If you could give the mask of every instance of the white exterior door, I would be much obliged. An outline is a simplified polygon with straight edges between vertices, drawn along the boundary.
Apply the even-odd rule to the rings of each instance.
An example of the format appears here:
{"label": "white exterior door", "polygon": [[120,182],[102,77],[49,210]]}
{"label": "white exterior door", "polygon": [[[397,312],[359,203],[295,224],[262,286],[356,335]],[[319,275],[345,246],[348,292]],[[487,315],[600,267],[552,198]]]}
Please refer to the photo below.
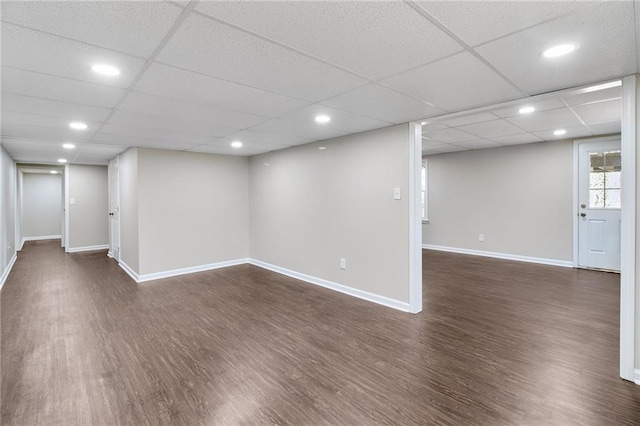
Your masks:
{"label": "white exterior door", "polygon": [[117,261],[119,262],[120,256],[120,236],[119,213],[119,195],[118,162],[118,157],[110,160],[108,172],[109,174],[109,217],[110,239],[110,244],[109,255]]}
{"label": "white exterior door", "polygon": [[621,166],[620,139],[601,142],[586,142],[579,144],[578,197],[578,266],[592,268],[619,271],[621,259],[621,177]]}

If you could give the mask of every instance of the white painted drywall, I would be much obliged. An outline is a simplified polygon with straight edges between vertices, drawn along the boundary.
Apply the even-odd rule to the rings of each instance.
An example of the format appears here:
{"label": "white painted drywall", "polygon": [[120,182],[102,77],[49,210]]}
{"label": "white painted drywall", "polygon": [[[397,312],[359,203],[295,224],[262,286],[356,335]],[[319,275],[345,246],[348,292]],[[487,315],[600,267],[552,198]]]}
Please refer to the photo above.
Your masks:
{"label": "white painted drywall", "polygon": [[62,175],[58,174],[28,173],[24,173],[22,193],[22,201],[21,234],[23,238],[34,238],[50,236],[60,236],[62,229],[62,217],[63,213],[62,192]]}
{"label": "white painted drywall", "polygon": [[4,276],[9,264],[16,252],[15,241],[15,205],[16,199],[15,195],[16,185],[16,168],[13,160],[1,145],[0,148],[0,277]]}
{"label": "white painted drywall", "polygon": [[[565,140],[444,154],[429,156],[429,223],[423,225],[423,244],[484,251],[565,261],[572,261],[572,217],[573,177],[572,142]],[[479,233],[484,235],[485,242],[478,241]]]}
{"label": "white painted drywall", "polygon": [[137,273],[139,272],[139,260],[138,197],[138,148],[131,148],[119,155],[119,183],[120,205],[120,261],[126,264],[130,268]]}
{"label": "white painted drywall", "polygon": [[247,258],[249,253],[249,214],[248,159],[244,157],[229,156],[138,148],[139,247],[140,255],[139,274],[148,274]]}
{"label": "white painted drywall", "polygon": [[[296,147],[256,156],[250,158],[251,257],[263,262],[403,302],[409,301],[409,219],[408,190],[409,126],[405,124]],[[393,200],[394,186],[401,188],[402,200]],[[346,258],[347,270],[340,270],[340,258]]]}
{"label": "white painted drywall", "polygon": [[69,205],[69,238],[68,247],[71,249],[75,248],[105,245],[109,243],[108,213],[108,179],[106,166],[80,165],[70,165],[68,169],[69,189],[69,199],[74,199],[74,204]]}

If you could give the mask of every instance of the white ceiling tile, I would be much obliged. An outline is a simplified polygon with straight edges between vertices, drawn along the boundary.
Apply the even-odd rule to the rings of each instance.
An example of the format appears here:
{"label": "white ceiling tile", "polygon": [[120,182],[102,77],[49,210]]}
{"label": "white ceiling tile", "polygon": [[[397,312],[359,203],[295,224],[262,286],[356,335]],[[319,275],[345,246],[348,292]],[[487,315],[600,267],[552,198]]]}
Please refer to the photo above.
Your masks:
{"label": "white ceiling tile", "polygon": [[510,145],[532,143],[541,142],[544,140],[539,137],[531,133],[523,133],[523,134],[495,137],[491,138],[491,140],[500,143],[504,145]]}
{"label": "white ceiling tile", "polygon": [[418,4],[465,41],[473,46],[526,28],[571,12],[580,7],[584,7],[585,2],[567,1],[552,2],[548,1],[492,1],[488,2],[474,1],[420,1]]}
{"label": "white ceiling tile", "polygon": [[161,139],[156,137],[132,136],[129,134],[122,135],[117,133],[123,133],[113,126],[105,126],[107,131],[112,131],[116,133],[96,133],[90,142],[123,147],[132,147],[136,146],[147,147],[153,147],[161,149],[171,149],[184,150],[200,144],[214,140],[216,138],[204,138],[200,137],[193,140],[189,137],[176,137],[171,140],[171,136],[165,139]]}
{"label": "white ceiling tile", "polygon": [[[633,9],[635,3],[628,1],[616,1],[612,2],[600,2],[568,16],[523,31],[484,45],[475,49],[516,84],[531,94],[542,93],[601,81],[635,73],[636,68],[635,30]],[[540,55],[545,49],[558,44],[569,42],[579,43],[580,48],[570,54],[556,58],[545,58]]]}
{"label": "white ceiling tile", "polygon": [[422,141],[422,145],[423,149],[427,149],[434,148],[440,145],[447,144],[449,144],[447,142],[437,141],[438,140],[423,139]]}
{"label": "white ceiling tile", "polygon": [[449,144],[442,144],[444,145],[435,146],[431,148],[428,150],[438,154],[443,153],[456,152],[463,151],[467,151],[470,149],[465,147]]}
{"label": "white ceiling tile", "polygon": [[190,15],[174,35],[158,57],[157,61],[191,70],[309,101],[317,101],[365,84],[366,80],[331,66],[266,41],[210,19],[196,15]]}
{"label": "white ceiling tile", "polygon": [[326,127],[315,123],[313,124],[300,123],[295,121],[279,119],[274,119],[253,127],[250,130],[267,133],[273,133],[278,135],[299,137],[300,138],[310,138],[314,140],[321,140],[328,139],[345,135],[347,132]]}
{"label": "white ceiling tile", "polygon": [[383,80],[381,83],[407,94],[421,99],[443,109],[451,111],[458,111],[505,101],[516,99],[522,96],[520,92],[487,66],[470,53],[464,52]]}
{"label": "white ceiling tile", "polygon": [[188,122],[204,123],[217,126],[222,126],[240,129],[248,127],[265,121],[265,118],[261,116],[217,108],[201,104],[192,103],[145,94],[138,92],[130,92],[124,101],[119,105],[118,109],[125,111],[142,113],[150,115],[180,120]]}
{"label": "white ceiling tile", "polygon": [[211,137],[220,137],[228,135],[235,132],[239,129],[212,122],[206,123],[185,121],[172,118],[162,117],[125,111],[116,111],[110,119],[108,123],[123,127],[141,129],[153,129],[153,131],[160,131],[170,133],[190,135],[197,135]]}
{"label": "white ceiling tile", "polygon": [[439,130],[423,133],[423,140],[425,139],[430,140],[436,142],[446,143],[450,143],[466,141],[477,139],[476,136],[454,128],[449,128],[447,129]]}
{"label": "white ceiling tile", "polygon": [[182,70],[158,64],[153,64],[134,88],[138,91],[180,100],[208,105],[214,107],[268,117],[272,117],[301,108],[309,103],[274,93],[210,77],[196,73]]}
{"label": "white ceiling tile", "polygon": [[465,148],[472,149],[482,149],[499,147],[504,145],[491,140],[487,140],[481,139],[482,140],[477,140],[464,142],[460,142],[456,143],[457,146],[461,146]]}
{"label": "white ceiling tile", "polygon": [[[5,23],[2,27],[2,64],[6,66],[106,85],[125,88],[129,86],[135,76],[140,70],[144,64],[143,60],[104,49],[35,31]],[[117,67],[122,73],[116,77],[109,77],[95,73],[90,68],[95,64],[107,64]]]}
{"label": "white ceiling tile", "polygon": [[437,121],[430,123],[428,122],[430,121],[426,121],[427,124],[422,125],[422,132],[424,133],[431,132],[436,130],[440,130],[445,129],[450,127],[446,125],[441,123],[442,122]]}
{"label": "white ceiling tile", "polygon": [[199,2],[197,9],[212,16],[350,70],[368,78],[377,79],[403,71],[462,50],[461,46],[439,29],[403,2]]}
{"label": "white ceiling tile", "polygon": [[574,106],[572,108],[586,124],[609,121],[619,121],[621,118],[622,103],[620,99],[611,100]]}
{"label": "white ceiling tile", "polygon": [[3,138],[10,137],[14,137],[36,139],[45,139],[56,140],[60,142],[69,141],[86,140],[91,137],[91,133],[84,132],[82,133],[75,131],[69,128],[55,127],[47,127],[30,124],[18,121],[16,124],[5,120],[4,113],[1,133]]}
{"label": "white ceiling tile", "polygon": [[167,33],[182,11],[181,9],[165,2],[95,1],[45,1],[17,2],[2,2],[2,19],[6,21],[119,51],[145,57],[149,56]]}
{"label": "white ceiling tile", "polygon": [[115,106],[124,93],[122,89],[57,77],[26,71],[18,70],[2,66],[2,92],[12,94],[36,97],[64,102],[111,108]]}
{"label": "white ceiling tile", "polygon": [[494,114],[502,118],[520,116],[519,109],[523,107],[535,107],[535,113],[552,109],[563,108],[565,105],[560,98],[550,98],[537,101],[531,101],[525,98],[523,99],[515,105],[505,108],[501,108],[494,111]]}
{"label": "white ceiling tile", "polygon": [[273,133],[269,133],[252,130],[244,130],[219,139],[214,143],[208,143],[211,145],[216,145],[225,146],[236,140],[240,141],[247,146],[255,147],[266,146],[276,149],[313,142],[313,139],[300,137],[291,134],[285,135]]}
{"label": "white ceiling tile", "polygon": [[[71,117],[71,120],[67,118],[10,111],[3,111],[2,116],[2,130],[4,134],[5,128],[27,128],[32,126],[39,127],[44,127],[61,130],[70,135],[76,135],[82,137],[86,137],[98,128],[101,123],[84,120],[83,116]],[[83,121],[88,125],[88,129],[83,131],[75,130],[69,127],[70,121]]]}
{"label": "white ceiling tile", "polygon": [[391,123],[384,121],[372,119],[318,104],[314,104],[309,106],[287,114],[283,114],[280,118],[287,120],[291,120],[316,126],[315,117],[319,115],[326,115],[330,117],[331,121],[322,125],[323,127],[345,131],[351,133],[360,132],[389,126]]}
{"label": "white ceiling tile", "polygon": [[564,127],[562,128],[566,130],[566,134],[559,136],[553,135],[553,130],[548,130],[538,131],[534,132],[535,135],[546,141],[560,140],[565,139],[577,138],[581,137],[592,136],[593,134],[588,128],[582,125],[576,125],[578,126]]}
{"label": "white ceiling tile", "polygon": [[396,92],[390,89],[374,84],[370,84],[339,96],[321,102],[321,104],[334,107],[339,109],[385,121],[390,121],[394,123],[402,123],[443,114],[445,111],[426,104],[422,102]]}
{"label": "white ceiling tile", "polygon": [[[101,128],[100,135],[95,135],[92,140],[98,142],[107,142],[109,141],[105,134],[109,135],[114,144],[120,144],[120,141],[131,140],[136,142],[136,146],[150,146],[171,144],[177,146],[193,146],[210,142],[213,138],[210,136],[170,132],[158,129],[151,128],[135,127],[124,125],[111,124],[107,123]],[[144,145],[139,144],[144,143]]]}
{"label": "white ceiling tile", "polygon": [[528,132],[548,130],[554,130],[560,128],[575,126],[581,124],[580,122],[573,112],[568,108],[557,108],[559,109],[524,114],[508,118],[507,120]]}
{"label": "white ceiling tile", "polygon": [[26,113],[58,117],[64,117],[71,120],[104,121],[109,113],[111,109],[61,102],[53,101],[45,99],[7,94],[5,92],[2,96],[1,105],[2,111],[6,111]]}
{"label": "white ceiling tile", "polygon": [[465,125],[494,120],[498,118],[497,116],[490,112],[480,112],[469,115],[443,120],[442,123],[446,125],[451,127],[455,127]]}
{"label": "white ceiling tile", "polygon": [[608,122],[604,122],[589,124],[588,126],[594,135],[616,134],[621,133],[621,121],[609,121]]}
{"label": "white ceiling tile", "polygon": [[495,137],[519,134],[524,132],[522,129],[502,119],[500,119],[491,121],[461,126],[458,129],[481,138],[492,139]]}
{"label": "white ceiling tile", "polygon": [[574,95],[568,95],[562,97],[567,103],[570,106],[612,99],[620,99],[622,95],[622,90],[621,86],[611,88],[602,90],[585,93]]}

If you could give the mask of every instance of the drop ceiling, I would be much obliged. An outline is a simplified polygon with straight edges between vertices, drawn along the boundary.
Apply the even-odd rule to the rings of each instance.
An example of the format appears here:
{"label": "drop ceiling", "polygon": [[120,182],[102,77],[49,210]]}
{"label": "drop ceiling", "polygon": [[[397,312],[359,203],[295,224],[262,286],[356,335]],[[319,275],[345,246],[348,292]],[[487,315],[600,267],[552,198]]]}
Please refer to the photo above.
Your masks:
{"label": "drop ceiling", "polygon": [[[609,80],[638,72],[637,5],[631,1],[599,2],[205,2],[5,2],[0,3],[2,19],[2,112],[1,143],[18,162],[52,163],[62,156],[77,164],[102,164],[132,146],[235,155],[252,155],[339,136],[530,97],[542,93]],[[619,119],[609,99],[560,99],[538,110],[540,116],[523,118],[506,111],[487,111],[479,117],[459,117],[424,129],[431,151],[467,149],[546,140],[552,123],[567,122],[567,136],[609,133]],[[543,60],[540,51],[565,39],[579,44],[578,51],[554,61]],[[122,71],[116,79],[92,73],[94,63],[111,63]],[[87,122],[87,131],[70,130],[69,121]],[[318,113],[331,116],[331,122],[321,125],[313,120]],[[70,153],[61,148],[63,142],[73,142],[78,148]],[[229,147],[235,139],[245,143],[240,150]]]}

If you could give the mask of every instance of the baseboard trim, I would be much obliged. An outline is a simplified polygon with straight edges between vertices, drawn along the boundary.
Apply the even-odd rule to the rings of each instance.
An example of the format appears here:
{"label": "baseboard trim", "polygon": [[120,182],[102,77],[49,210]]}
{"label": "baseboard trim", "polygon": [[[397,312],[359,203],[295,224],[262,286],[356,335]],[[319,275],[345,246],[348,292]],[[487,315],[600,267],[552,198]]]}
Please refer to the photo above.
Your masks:
{"label": "baseboard trim", "polygon": [[13,257],[12,257],[7,266],[5,270],[0,278],[0,289],[1,291],[17,259],[17,253],[14,253]]}
{"label": "baseboard trim", "polygon": [[138,274],[128,265],[125,262],[121,261],[117,263],[136,283],[140,282]]}
{"label": "baseboard trim", "polygon": [[60,235],[48,235],[46,236],[25,237],[23,237],[21,243],[21,247],[23,246],[25,242],[30,241],[49,240],[56,239],[60,239],[63,237]]}
{"label": "baseboard trim", "polygon": [[240,258],[242,259],[237,259],[190,267],[147,274],[138,274],[122,261],[120,263],[123,268],[135,281],[139,283],[166,278],[182,275],[211,270],[249,263],[247,258]]}
{"label": "baseboard trim", "polygon": [[108,249],[110,248],[109,244],[102,244],[104,245],[86,246],[82,247],[68,248],[68,252],[71,253],[89,251],[103,250]]}
{"label": "baseboard trim", "polygon": [[640,385],[640,369],[635,369],[634,372],[634,382],[636,385]]}
{"label": "baseboard trim", "polygon": [[540,264],[563,267],[573,268],[574,266],[572,261],[564,261],[555,259],[541,258],[493,252],[468,249],[434,245],[427,244],[423,244],[421,248],[426,249],[449,252],[463,254],[488,257],[509,260]]}
{"label": "baseboard trim", "polygon": [[310,283],[371,302],[406,312],[410,312],[410,307],[409,303],[403,302],[354,288],[291,270],[274,265],[265,262],[250,258],[248,263],[262,268]]}

